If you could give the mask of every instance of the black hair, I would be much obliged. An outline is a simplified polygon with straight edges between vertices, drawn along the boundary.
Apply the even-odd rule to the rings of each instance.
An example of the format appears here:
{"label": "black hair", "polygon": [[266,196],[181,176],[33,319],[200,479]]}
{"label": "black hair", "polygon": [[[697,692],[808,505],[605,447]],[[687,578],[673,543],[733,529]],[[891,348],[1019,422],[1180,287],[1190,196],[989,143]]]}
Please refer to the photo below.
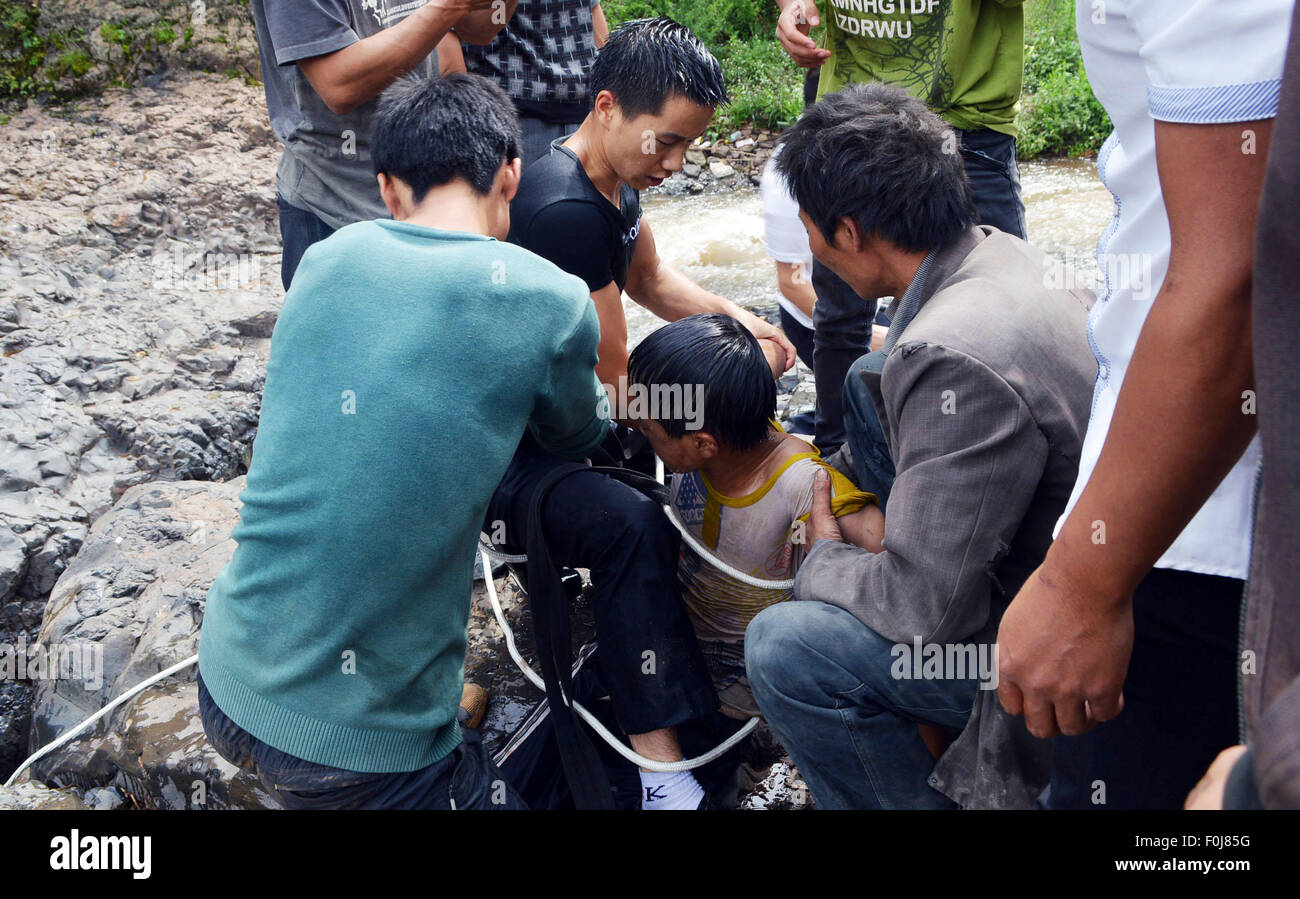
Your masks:
{"label": "black hair", "polygon": [[397,80],[381,94],[373,125],[371,151],[375,172],[398,178],[411,187],[415,203],[421,202],[430,189],[463,177],[479,194],[488,195],[500,165],[520,156],[521,133],[514,108],[506,93],[493,81],[477,75],[458,73],[443,78],[408,76]]}
{"label": "black hair", "polygon": [[[628,364],[629,383],[653,387],[657,385],[681,385],[684,390],[703,385],[702,427],[727,448],[739,452],[753,447],[765,438],[776,409],[776,383],[758,341],[738,320],[722,313],[703,313],[684,318],[655,330],[633,350]],[[687,431],[684,417],[657,419],[670,437],[679,438]]]}
{"label": "black hair", "polygon": [[776,166],[800,207],[833,246],[839,220],[847,215],[868,235],[874,235],[910,252],[925,252],[944,247],[976,221],[972,194],[963,164],[957,132],[915,98],[893,85],[875,83],[848,86],[813,105],[784,133]]}
{"label": "black hair", "polygon": [[610,34],[606,43],[598,52],[590,74],[589,91],[591,103],[602,90],[611,91],[625,117],[631,118],[644,113],[658,115],[670,94],[680,94],[698,105],[715,106],[726,103],[728,99],[720,63],[688,28],[665,16],[626,22]]}

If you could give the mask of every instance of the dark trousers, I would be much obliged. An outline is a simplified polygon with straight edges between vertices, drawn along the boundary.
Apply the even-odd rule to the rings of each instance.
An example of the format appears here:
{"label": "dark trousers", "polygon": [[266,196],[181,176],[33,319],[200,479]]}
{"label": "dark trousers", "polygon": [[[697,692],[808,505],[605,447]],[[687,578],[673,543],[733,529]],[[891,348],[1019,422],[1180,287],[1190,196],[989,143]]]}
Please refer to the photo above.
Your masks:
{"label": "dark trousers", "polygon": [[216,751],[231,764],[258,775],[264,787],[288,809],[472,809],[499,810],[527,808],[490,759],[476,731],[463,729],[463,742],[441,760],[416,772],[376,773],[349,771],[307,761],[282,752],[253,736],[225,715],[212,699],[200,675],[198,679],[200,711],[204,730]]}
{"label": "dark trousers", "polygon": [[1040,808],[1180,809],[1187,795],[1220,751],[1239,742],[1237,731],[1238,626],[1243,582],[1235,579],[1155,568],[1141,583],[1134,596],[1135,643],[1123,689],[1124,707],[1117,717],[1078,737],[1059,737],[1054,740],[1051,783],[1039,800]]}
{"label": "dark trousers", "polygon": [[[816,442],[825,457],[845,441],[842,388],[849,368],[868,349],[875,310],[875,298],[861,298],[841,279],[819,262],[814,262],[812,280],[817,299],[814,309],[814,372],[817,396]],[[991,225],[1023,239],[1026,233],[1014,138],[991,130],[959,131],[962,157],[975,199],[977,223]]]}
{"label": "dark trousers", "polygon": [[287,292],[303,255],[311,244],[329,237],[335,230],[312,212],[291,205],[277,194],[277,204],[279,211],[279,222],[282,241],[282,265],[281,269],[282,285]]}
{"label": "dark trousers", "polygon": [[813,329],[805,326],[783,307],[778,305],[780,325],[781,329],[794,346],[799,359],[811,369],[813,362],[814,340]]}
{"label": "dark trousers", "polygon": [[[714,711],[720,706],[682,601],[677,572],[681,538],[658,505],[644,494],[599,472],[581,472],[564,478],[551,491],[541,511],[550,554],[557,566],[589,569],[592,582],[601,679],[609,690],[617,722],[626,734],[641,734],[679,724]],[[529,435],[524,437],[489,506],[484,528],[489,535],[503,531],[509,552],[524,552],[531,500],[535,487],[547,472],[568,462],[543,450]]]}

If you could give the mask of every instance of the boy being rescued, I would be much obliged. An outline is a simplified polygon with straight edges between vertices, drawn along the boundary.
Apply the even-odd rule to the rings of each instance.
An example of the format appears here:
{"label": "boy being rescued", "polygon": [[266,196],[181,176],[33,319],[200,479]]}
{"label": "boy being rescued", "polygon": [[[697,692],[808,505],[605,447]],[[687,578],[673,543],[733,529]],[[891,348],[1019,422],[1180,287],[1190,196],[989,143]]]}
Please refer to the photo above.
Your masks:
{"label": "boy being rescued", "polygon": [[[703,415],[684,416],[681,410],[657,409],[634,422],[673,475],[670,485],[671,507],[686,529],[725,564],[760,580],[791,581],[809,548],[802,542],[816,487],[824,476],[830,478],[831,508],[847,541],[875,553],[883,550],[884,517],[873,494],[864,492],[824,461],[814,446],[783,431],[775,421],[776,385],[758,341],[737,320],[722,314],[698,314],[674,322],[649,335],[629,358],[629,382],[659,396],[686,396],[703,387]],[[735,719],[760,715],[746,680],[743,639],[748,622],[764,607],[793,598],[790,588],[752,586],[718,567],[683,543],[678,571],[688,612],[720,698],[722,712]]]}

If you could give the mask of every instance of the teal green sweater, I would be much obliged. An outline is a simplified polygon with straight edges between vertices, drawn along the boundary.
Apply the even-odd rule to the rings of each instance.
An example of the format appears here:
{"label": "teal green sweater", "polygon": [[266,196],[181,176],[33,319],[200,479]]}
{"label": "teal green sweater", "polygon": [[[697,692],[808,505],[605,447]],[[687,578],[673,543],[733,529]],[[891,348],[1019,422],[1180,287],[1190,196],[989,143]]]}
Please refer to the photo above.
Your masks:
{"label": "teal green sweater", "polygon": [[402,772],[429,766],[454,749],[460,739],[456,716],[461,690],[475,546],[488,503],[527,425],[548,450],[572,457],[583,457],[607,433],[603,391],[595,375],[599,322],[584,282],[520,247],[476,235],[377,219],[348,226],[306,251],[274,329],[261,412],[232,558],[209,591],[199,650],[201,675],[218,706],[241,727],[282,752],[324,765],[365,772]]}

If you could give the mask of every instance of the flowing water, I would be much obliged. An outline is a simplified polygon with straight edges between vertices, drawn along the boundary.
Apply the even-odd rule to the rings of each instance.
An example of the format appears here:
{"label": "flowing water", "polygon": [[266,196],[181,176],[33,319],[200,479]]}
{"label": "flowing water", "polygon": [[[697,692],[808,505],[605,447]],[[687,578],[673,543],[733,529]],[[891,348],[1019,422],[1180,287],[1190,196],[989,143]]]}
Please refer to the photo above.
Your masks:
{"label": "flowing water", "polygon": [[[645,217],[652,225],[659,254],[705,288],[759,313],[774,313],[778,294],[774,265],[765,252],[762,206],[757,187],[716,194],[670,196],[648,193],[642,198]],[[1047,253],[1073,265],[1083,284],[1092,284],[1096,274],[1095,245],[1113,210],[1113,200],[1098,178],[1094,162],[1087,160],[1055,160],[1021,163],[1020,172],[1030,241]],[[631,345],[662,325],[662,321],[625,297]]]}

